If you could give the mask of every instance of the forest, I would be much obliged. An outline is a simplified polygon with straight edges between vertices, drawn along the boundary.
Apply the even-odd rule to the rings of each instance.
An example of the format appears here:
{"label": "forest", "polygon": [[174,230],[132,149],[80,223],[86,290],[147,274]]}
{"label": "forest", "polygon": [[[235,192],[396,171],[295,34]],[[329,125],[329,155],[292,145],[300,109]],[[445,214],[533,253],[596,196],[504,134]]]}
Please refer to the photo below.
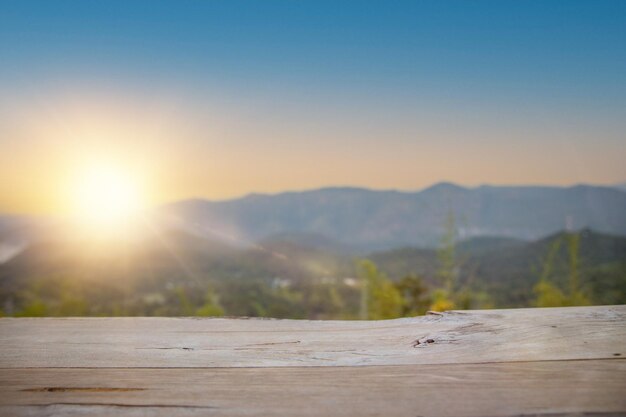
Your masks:
{"label": "forest", "polygon": [[240,316],[309,319],[387,319],[425,314],[429,310],[473,309],[565,306],[626,303],[626,238],[601,234],[588,230],[561,232],[533,242],[501,238],[478,238],[458,242],[452,218],[438,248],[427,249],[407,247],[360,256],[278,239],[254,248],[229,248],[179,234],[170,236],[166,246],[142,244],[114,251],[104,250],[77,258],[75,244],[35,247],[0,268],[2,315],[20,317],[55,316]]}

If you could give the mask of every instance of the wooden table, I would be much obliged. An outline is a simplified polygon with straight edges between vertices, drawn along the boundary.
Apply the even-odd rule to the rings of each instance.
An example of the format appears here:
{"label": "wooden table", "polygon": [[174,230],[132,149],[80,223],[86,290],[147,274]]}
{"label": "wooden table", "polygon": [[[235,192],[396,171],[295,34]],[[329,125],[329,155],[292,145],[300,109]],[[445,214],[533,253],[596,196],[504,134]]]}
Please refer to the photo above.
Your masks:
{"label": "wooden table", "polygon": [[63,415],[118,416],[233,416],[266,415],[305,416],[568,416],[626,416],[626,306],[542,309],[492,310],[438,313],[420,317],[383,321],[315,321],[201,318],[84,318],[0,319],[0,416],[52,416]]}

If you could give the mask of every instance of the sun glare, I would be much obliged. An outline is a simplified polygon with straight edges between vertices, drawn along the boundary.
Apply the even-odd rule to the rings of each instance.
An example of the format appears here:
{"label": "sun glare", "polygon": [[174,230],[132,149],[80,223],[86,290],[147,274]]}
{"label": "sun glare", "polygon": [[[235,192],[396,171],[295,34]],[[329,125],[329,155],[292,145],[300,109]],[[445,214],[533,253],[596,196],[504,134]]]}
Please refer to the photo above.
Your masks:
{"label": "sun glare", "polygon": [[136,179],[124,171],[110,166],[100,165],[90,167],[78,177],[73,192],[73,208],[76,218],[84,225],[92,229],[107,231],[121,225],[131,218],[142,207],[141,194]]}

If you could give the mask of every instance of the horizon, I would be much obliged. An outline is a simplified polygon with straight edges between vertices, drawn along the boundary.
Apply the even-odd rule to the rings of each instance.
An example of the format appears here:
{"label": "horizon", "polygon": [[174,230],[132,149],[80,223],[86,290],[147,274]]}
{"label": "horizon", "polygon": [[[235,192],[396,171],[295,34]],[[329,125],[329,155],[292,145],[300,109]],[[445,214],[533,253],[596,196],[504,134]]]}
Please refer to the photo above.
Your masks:
{"label": "horizon", "polygon": [[[563,185],[555,184],[484,184],[471,185],[461,184],[449,181],[438,181],[422,188],[414,189],[384,188],[375,188],[363,186],[341,185],[332,185],[303,189],[291,189],[274,192],[259,192],[253,191],[245,194],[219,199],[215,199],[199,196],[194,196],[163,202],[149,206],[143,207],[141,211],[149,211],[183,202],[198,201],[216,203],[221,203],[239,200],[255,196],[273,197],[285,194],[293,194],[306,193],[330,190],[352,190],[374,192],[393,192],[403,194],[417,194],[437,186],[446,185],[454,186],[468,190],[476,190],[484,187],[493,188],[537,188],[568,189],[578,187],[597,187],[613,189],[620,191],[625,191],[626,181],[613,184],[601,184],[583,183],[567,184]],[[56,218],[68,218],[73,216],[67,213],[16,211],[12,212],[0,210],[0,217],[36,217],[43,218],[47,217]]]}
{"label": "horizon", "polygon": [[215,199],[199,196],[194,196],[177,200],[173,200],[159,205],[175,204],[178,202],[199,200],[218,203],[242,199],[251,196],[278,196],[283,194],[302,193],[330,190],[356,190],[376,192],[393,192],[409,194],[418,193],[422,192],[434,187],[444,185],[449,185],[454,186],[468,190],[473,190],[484,187],[497,188],[559,188],[564,189],[573,188],[581,186],[586,187],[600,187],[621,190],[626,185],[626,181],[612,184],[597,184],[581,182],[582,183],[562,184],[507,184],[485,183],[470,185],[450,181],[442,180],[430,184],[424,187],[415,189],[385,188],[377,188],[364,186],[346,185],[329,185],[311,188],[301,189],[290,189],[274,192],[262,192],[252,191],[245,194],[235,196],[222,199]]}
{"label": "horizon", "polygon": [[[285,194],[292,194],[305,193],[329,190],[354,190],[374,192],[392,192],[404,194],[416,194],[437,186],[444,185],[449,185],[459,187],[468,190],[474,190],[485,187],[494,188],[547,188],[566,189],[578,187],[597,187],[614,189],[622,192],[626,185],[626,181],[609,184],[578,183],[566,184],[506,184],[484,183],[473,185],[464,184],[443,180],[431,184],[421,188],[413,189],[387,188],[376,188],[364,186],[346,185],[331,185],[302,189],[290,189],[273,192],[264,192],[252,191],[244,194],[218,199],[211,198],[204,196],[193,196],[157,203],[153,205],[143,207],[141,211],[149,211],[183,202],[196,201],[219,203],[234,201],[243,199],[254,196],[261,196],[270,197],[279,196]],[[59,218],[72,217],[73,214],[53,212],[41,212],[19,211],[9,212],[0,210],[0,216],[11,217],[55,217]]]}

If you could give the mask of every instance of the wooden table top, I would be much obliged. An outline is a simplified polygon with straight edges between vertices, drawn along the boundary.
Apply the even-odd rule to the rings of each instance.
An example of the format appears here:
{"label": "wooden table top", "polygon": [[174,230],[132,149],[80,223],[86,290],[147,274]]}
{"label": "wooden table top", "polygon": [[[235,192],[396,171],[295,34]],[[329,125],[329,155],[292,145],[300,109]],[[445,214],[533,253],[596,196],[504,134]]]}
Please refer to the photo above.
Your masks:
{"label": "wooden table top", "polygon": [[319,321],[219,318],[0,318],[0,416],[55,416],[59,415],[122,416],[248,416],[252,415],[321,416],[609,416],[626,415],[626,306],[586,307],[445,312],[418,317],[381,321]]}

